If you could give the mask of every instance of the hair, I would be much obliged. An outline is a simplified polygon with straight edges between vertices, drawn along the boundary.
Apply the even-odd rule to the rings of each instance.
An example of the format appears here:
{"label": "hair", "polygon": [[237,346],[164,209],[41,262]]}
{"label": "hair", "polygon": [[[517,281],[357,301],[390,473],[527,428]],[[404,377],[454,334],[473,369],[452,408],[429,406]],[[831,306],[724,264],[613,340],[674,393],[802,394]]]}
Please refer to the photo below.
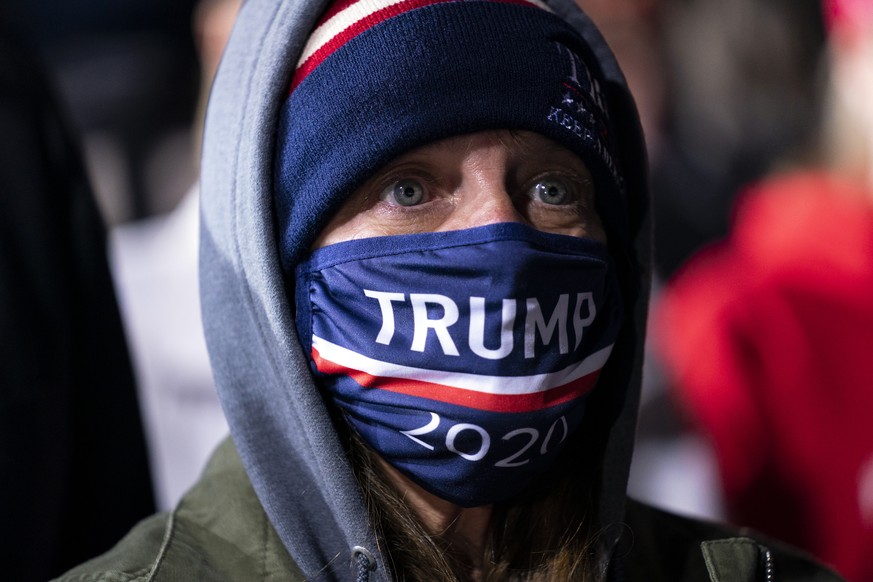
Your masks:
{"label": "hair", "polygon": [[[482,569],[481,581],[561,581],[600,582],[603,578],[594,520],[587,517],[594,514],[593,480],[567,468],[548,473],[524,495],[510,502],[496,505],[491,518]],[[374,527],[397,580],[447,582],[472,579],[472,566],[452,544],[442,536],[429,532],[389,479],[376,455],[353,430],[349,430],[350,458],[363,492]],[[560,460],[556,465],[566,467]]]}

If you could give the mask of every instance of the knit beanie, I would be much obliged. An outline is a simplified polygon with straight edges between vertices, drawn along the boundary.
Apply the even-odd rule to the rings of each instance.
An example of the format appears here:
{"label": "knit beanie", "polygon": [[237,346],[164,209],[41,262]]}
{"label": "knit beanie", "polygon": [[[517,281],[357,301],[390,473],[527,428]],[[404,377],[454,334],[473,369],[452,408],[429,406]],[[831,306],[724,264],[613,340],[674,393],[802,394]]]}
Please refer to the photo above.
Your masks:
{"label": "knit beanie", "polygon": [[539,0],[338,0],[321,16],[298,61],[278,125],[275,188],[280,254],[285,273],[290,273],[332,215],[345,200],[382,166],[411,149],[453,136],[498,129],[534,131],[552,139],[582,157],[594,177],[600,213],[609,230],[621,213],[609,209],[623,196],[623,183],[604,92],[604,79],[590,48],[577,32]]}

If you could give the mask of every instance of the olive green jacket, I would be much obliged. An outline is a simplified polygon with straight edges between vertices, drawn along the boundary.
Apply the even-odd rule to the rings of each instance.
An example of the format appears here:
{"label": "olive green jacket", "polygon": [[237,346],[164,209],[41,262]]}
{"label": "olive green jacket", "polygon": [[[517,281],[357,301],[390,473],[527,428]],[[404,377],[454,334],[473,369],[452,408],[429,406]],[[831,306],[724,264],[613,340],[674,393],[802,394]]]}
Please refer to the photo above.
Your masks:
{"label": "olive green jacket", "polygon": [[302,575],[285,549],[267,518],[244,470],[232,440],[226,439],[213,455],[200,481],[186,494],[172,513],[157,514],[142,521],[110,551],[72,570],[58,579],[67,582],[101,581],[106,582],[151,582],[288,581],[304,580]]}
{"label": "olive green jacket", "polygon": [[[305,580],[269,522],[244,470],[233,443],[228,438],[215,453],[199,483],[186,495],[172,513],[156,515],[143,521],[109,552],[67,573],[57,580],[65,582],[211,582],[238,581],[291,582]],[[795,551],[711,524],[675,516],[635,502],[628,505],[626,535],[615,553],[623,565],[615,569],[613,579],[653,582],[838,582],[841,578]]]}

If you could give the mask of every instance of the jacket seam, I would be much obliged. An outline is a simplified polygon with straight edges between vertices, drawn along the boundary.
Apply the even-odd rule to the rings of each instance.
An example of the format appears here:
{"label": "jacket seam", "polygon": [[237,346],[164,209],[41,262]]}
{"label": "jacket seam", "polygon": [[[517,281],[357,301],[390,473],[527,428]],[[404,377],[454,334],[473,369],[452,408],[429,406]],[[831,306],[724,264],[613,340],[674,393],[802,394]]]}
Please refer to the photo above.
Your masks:
{"label": "jacket seam", "polygon": [[261,554],[259,559],[261,568],[261,579],[266,582],[269,578],[268,577],[267,559],[268,551],[268,532],[266,526],[266,515],[265,518],[262,522],[261,535]]}
{"label": "jacket seam", "polygon": [[154,564],[149,575],[145,580],[145,582],[154,582],[163,563],[165,557],[169,550],[169,547],[173,540],[175,531],[176,511],[173,511],[169,517],[163,541],[159,550]]}
{"label": "jacket seam", "polygon": [[58,582],[136,582],[145,580],[144,576],[148,575],[152,568],[147,567],[129,573],[113,571],[109,572],[89,573],[81,574],[74,577],[65,577],[58,579]]}

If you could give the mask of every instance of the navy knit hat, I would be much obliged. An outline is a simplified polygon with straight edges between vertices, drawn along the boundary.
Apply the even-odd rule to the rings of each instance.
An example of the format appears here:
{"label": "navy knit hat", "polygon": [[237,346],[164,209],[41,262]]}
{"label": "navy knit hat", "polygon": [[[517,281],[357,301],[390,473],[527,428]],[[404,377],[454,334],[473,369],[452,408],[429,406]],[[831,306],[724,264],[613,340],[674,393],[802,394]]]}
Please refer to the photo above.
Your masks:
{"label": "navy knit hat", "polygon": [[554,140],[581,156],[594,176],[600,211],[608,228],[624,230],[616,223],[623,213],[608,210],[612,200],[622,208],[623,187],[599,68],[587,45],[577,32],[538,0],[339,0],[321,17],[300,58],[279,120],[275,184],[280,250],[283,267],[289,274],[340,204],[382,166],[411,149],[452,136],[494,129],[532,130]]}

